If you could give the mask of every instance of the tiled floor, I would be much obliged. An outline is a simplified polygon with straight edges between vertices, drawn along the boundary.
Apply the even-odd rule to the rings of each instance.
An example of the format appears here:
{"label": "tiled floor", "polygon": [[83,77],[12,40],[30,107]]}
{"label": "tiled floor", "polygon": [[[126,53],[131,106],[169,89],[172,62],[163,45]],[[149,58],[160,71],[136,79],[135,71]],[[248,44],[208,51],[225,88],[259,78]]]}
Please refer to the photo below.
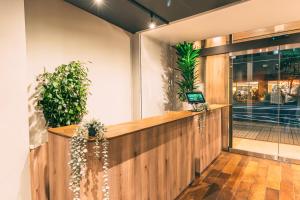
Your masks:
{"label": "tiled floor", "polygon": [[177,199],[180,200],[199,200],[203,199],[220,200],[230,200],[234,199],[241,200],[278,200],[276,199],[289,200],[300,199],[300,165],[288,164],[274,161],[236,154],[223,152],[218,158],[200,177],[196,179],[194,183]]}
{"label": "tiled floor", "polygon": [[234,121],[233,124],[233,136],[235,137],[255,140],[273,142],[285,144],[298,145],[300,146],[300,128],[298,127],[285,126],[267,123],[249,122]]}

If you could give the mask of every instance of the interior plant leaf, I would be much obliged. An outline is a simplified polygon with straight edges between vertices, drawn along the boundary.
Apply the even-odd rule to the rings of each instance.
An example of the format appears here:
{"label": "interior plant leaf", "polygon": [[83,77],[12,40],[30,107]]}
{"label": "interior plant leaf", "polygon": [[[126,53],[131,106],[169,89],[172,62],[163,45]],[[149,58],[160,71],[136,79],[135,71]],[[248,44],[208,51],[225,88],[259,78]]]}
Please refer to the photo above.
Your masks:
{"label": "interior plant leaf", "polygon": [[53,73],[45,72],[37,77],[38,85],[36,89],[38,93],[37,97],[37,108],[43,112],[44,116],[49,127],[56,127],[79,123],[87,112],[87,97],[89,93],[89,89],[90,81],[88,78],[88,69],[81,62],[77,61],[73,61],[68,64],[64,64],[57,67]]}
{"label": "interior plant leaf", "polygon": [[177,64],[178,65],[176,69],[180,71],[181,77],[176,83],[177,83],[179,87],[178,91],[179,99],[182,101],[186,101],[186,96],[184,95],[188,92],[193,92],[196,88],[196,79],[197,77],[195,68],[198,62],[197,59],[198,58],[200,54],[200,50],[198,49],[194,49],[194,44],[192,43],[184,42],[176,45],[176,53],[178,57]]}

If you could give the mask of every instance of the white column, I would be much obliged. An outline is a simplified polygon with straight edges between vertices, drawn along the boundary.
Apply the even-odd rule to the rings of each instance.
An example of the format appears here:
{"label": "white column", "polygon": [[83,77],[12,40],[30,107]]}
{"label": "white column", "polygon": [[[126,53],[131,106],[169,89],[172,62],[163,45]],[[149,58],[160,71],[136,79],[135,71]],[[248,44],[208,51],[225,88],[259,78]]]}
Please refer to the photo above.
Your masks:
{"label": "white column", "polygon": [[24,0],[2,0],[0,3],[0,54],[1,61],[0,66],[0,153],[1,162],[0,169],[0,189],[1,199],[10,200],[20,199],[24,200],[30,199],[30,191],[29,168],[28,160],[29,148],[28,123],[27,100],[27,77],[26,54],[25,22],[24,11]]}

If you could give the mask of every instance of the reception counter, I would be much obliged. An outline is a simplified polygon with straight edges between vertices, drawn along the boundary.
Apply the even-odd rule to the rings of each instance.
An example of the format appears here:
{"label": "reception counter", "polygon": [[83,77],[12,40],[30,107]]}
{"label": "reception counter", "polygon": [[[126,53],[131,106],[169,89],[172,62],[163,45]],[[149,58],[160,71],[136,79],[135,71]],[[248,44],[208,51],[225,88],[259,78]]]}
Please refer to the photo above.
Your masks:
{"label": "reception counter", "polygon": [[[110,167],[109,171],[110,193],[111,200],[172,200],[182,193],[194,179],[196,172],[200,173],[220,154],[222,147],[226,146],[226,142],[228,134],[228,120],[225,118],[228,113],[228,105],[210,105],[209,111],[200,113],[187,111],[175,112],[169,112],[162,116],[154,117],[107,127],[107,131],[106,135],[110,142],[109,149],[109,157]],[[70,140],[77,126],[68,126],[59,128],[49,129],[49,179],[50,199],[57,200],[72,199],[72,193],[68,188],[69,176],[70,172],[68,164],[69,160],[69,154]],[[87,169],[87,176],[83,180],[81,184],[81,199],[102,199],[102,161],[94,158],[93,151],[93,142],[89,142],[88,146],[89,150]]]}

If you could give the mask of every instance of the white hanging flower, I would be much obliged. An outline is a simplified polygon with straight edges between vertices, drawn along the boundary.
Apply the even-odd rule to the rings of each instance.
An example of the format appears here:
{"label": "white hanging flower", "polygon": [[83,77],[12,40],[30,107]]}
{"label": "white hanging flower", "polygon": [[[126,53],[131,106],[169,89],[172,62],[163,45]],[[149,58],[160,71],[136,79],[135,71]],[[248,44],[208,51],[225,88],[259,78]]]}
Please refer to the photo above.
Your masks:
{"label": "white hanging flower", "polygon": [[[90,131],[92,137],[95,137],[95,146],[93,147],[95,151],[95,155],[97,159],[100,159],[102,152],[103,168],[103,184],[102,188],[103,194],[103,200],[110,200],[109,193],[109,182],[108,175],[109,171],[108,152],[109,142],[105,136],[106,130],[104,124],[96,120],[91,121],[83,124],[78,127],[75,132],[71,140],[71,144],[70,151],[71,158],[69,164],[71,171],[69,187],[72,192],[73,192],[74,196],[73,200],[80,200],[80,183],[82,179],[86,174],[87,162],[87,151],[88,153],[87,145],[88,139],[90,136]],[[102,150],[101,152],[100,142],[102,146]]]}

